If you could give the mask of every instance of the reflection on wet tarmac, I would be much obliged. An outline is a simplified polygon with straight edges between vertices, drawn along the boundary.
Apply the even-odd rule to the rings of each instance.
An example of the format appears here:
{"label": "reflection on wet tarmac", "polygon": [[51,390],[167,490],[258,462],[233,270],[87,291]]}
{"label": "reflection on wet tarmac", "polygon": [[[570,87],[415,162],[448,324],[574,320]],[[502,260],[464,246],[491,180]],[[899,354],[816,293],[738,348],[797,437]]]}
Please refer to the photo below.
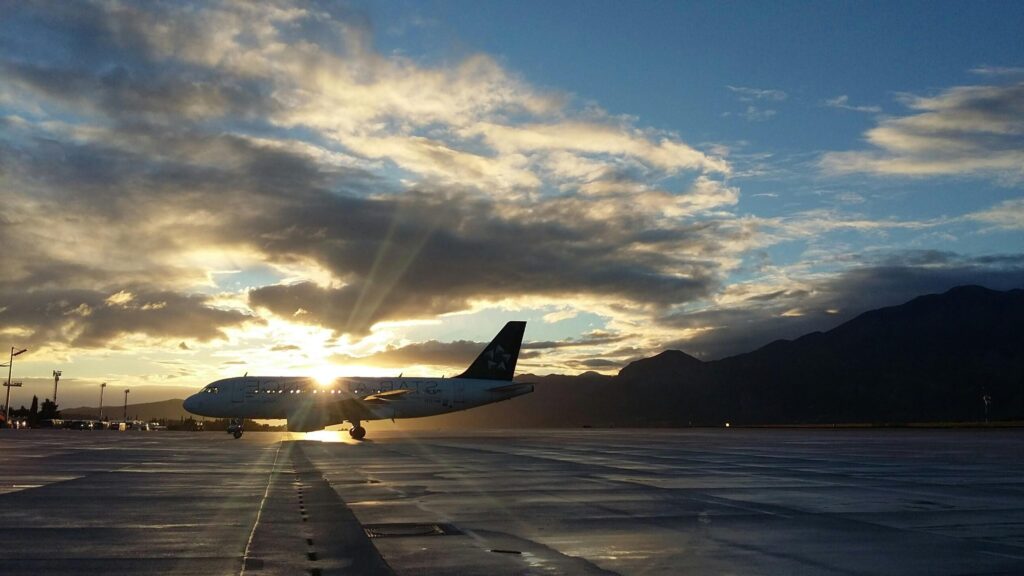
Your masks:
{"label": "reflection on wet tarmac", "polygon": [[371,433],[372,441],[355,442],[345,430],[300,434],[247,433],[241,441],[213,433],[152,433],[101,435],[72,431],[5,431],[0,437],[5,470],[0,490],[0,538],[4,543],[2,572],[14,574],[239,574],[249,534],[253,535],[246,563],[252,574],[336,572],[357,564],[372,574],[681,574],[929,574],[1024,573],[1024,444],[1018,431],[805,431],[729,429],[676,431],[586,430],[429,434]]}

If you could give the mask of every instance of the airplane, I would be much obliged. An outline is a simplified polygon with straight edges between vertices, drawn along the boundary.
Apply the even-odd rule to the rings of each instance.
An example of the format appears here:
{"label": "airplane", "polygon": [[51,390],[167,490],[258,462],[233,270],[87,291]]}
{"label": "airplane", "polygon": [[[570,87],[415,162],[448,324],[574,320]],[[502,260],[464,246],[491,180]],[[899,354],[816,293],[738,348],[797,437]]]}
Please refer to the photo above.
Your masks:
{"label": "airplane", "polygon": [[328,383],[318,383],[314,378],[297,376],[245,376],[216,380],[184,400],[184,409],[195,415],[233,419],[228,430],[236,439],[242,436],[243,419],[286,419],[288,431],[311,432],[349,421],[352,425],[348,432],[356,440],[364,439],[366,432],[360,422],[373,420],[424,417],[463,410],[509,399],[533,392],[533,384],[512,382],[526,324],[526,321],[509,321],[465,371],[453,378],[385,377],[339,377]]}

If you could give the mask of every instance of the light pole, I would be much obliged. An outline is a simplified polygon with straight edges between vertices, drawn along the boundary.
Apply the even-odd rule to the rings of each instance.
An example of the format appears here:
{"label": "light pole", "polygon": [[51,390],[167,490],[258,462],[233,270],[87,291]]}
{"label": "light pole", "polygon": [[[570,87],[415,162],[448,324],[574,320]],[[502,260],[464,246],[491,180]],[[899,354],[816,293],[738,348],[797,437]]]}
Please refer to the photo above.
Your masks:
{"label": "light pole", "polygon": [[53,370],[54,384],[54,388],[53,399],[54,407],[56,408],[57,393],[57,389],[58,383],[62,373],[62,371],[58,370]]}
{"label": "light pole", "polygon": [[11,380],[13,365],[13,358],[27,351],[27,349],[23,349],[16,352],[13,346],[11,350],[9,362],[7,366],[9,369],[8,378],[6,383],[5,418],[5,424],[9,424],[10,402],[10,390],[12,386]]}
{"label": "light pole", "polygon": [[99,420],[103,420],[103,394],[104,390],[107,385],[105,382],[101,384],[100,400],[99,405]]}
{"label": "light pole", "polygon": [[124,406],[123,421],[127,423],[127,407],[128,395],[130,391],[129,389],[125,389],[124,394],[125,395],[124,400]]}

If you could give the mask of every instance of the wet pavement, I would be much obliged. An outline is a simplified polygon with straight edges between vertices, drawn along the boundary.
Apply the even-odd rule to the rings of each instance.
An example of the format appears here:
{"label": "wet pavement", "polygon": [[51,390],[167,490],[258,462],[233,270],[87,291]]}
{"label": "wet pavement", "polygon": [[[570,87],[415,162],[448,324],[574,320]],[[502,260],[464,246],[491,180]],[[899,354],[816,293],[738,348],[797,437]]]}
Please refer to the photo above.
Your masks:
{"label": "wet pavement", "polygon": [[240,441],[218,433],[43,431],[0,431],[0,574],[498,574],[1024,574],[1024,430],[586,430],[420,433],[375,432],[371,426],[369,440],[355,443],[344,433],[285,434],[247,433]]}

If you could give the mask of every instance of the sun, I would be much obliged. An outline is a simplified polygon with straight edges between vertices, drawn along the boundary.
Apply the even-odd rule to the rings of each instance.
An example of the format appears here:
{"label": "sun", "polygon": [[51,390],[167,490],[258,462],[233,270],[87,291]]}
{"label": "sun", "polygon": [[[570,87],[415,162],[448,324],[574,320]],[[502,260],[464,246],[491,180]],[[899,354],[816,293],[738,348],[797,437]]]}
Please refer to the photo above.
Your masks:
{"label": "sun", "polygon": [[312,372],[311,376],[322,388],[333,383],[337,377],[336,370],[334,367],[327,365],[315,368]]}

